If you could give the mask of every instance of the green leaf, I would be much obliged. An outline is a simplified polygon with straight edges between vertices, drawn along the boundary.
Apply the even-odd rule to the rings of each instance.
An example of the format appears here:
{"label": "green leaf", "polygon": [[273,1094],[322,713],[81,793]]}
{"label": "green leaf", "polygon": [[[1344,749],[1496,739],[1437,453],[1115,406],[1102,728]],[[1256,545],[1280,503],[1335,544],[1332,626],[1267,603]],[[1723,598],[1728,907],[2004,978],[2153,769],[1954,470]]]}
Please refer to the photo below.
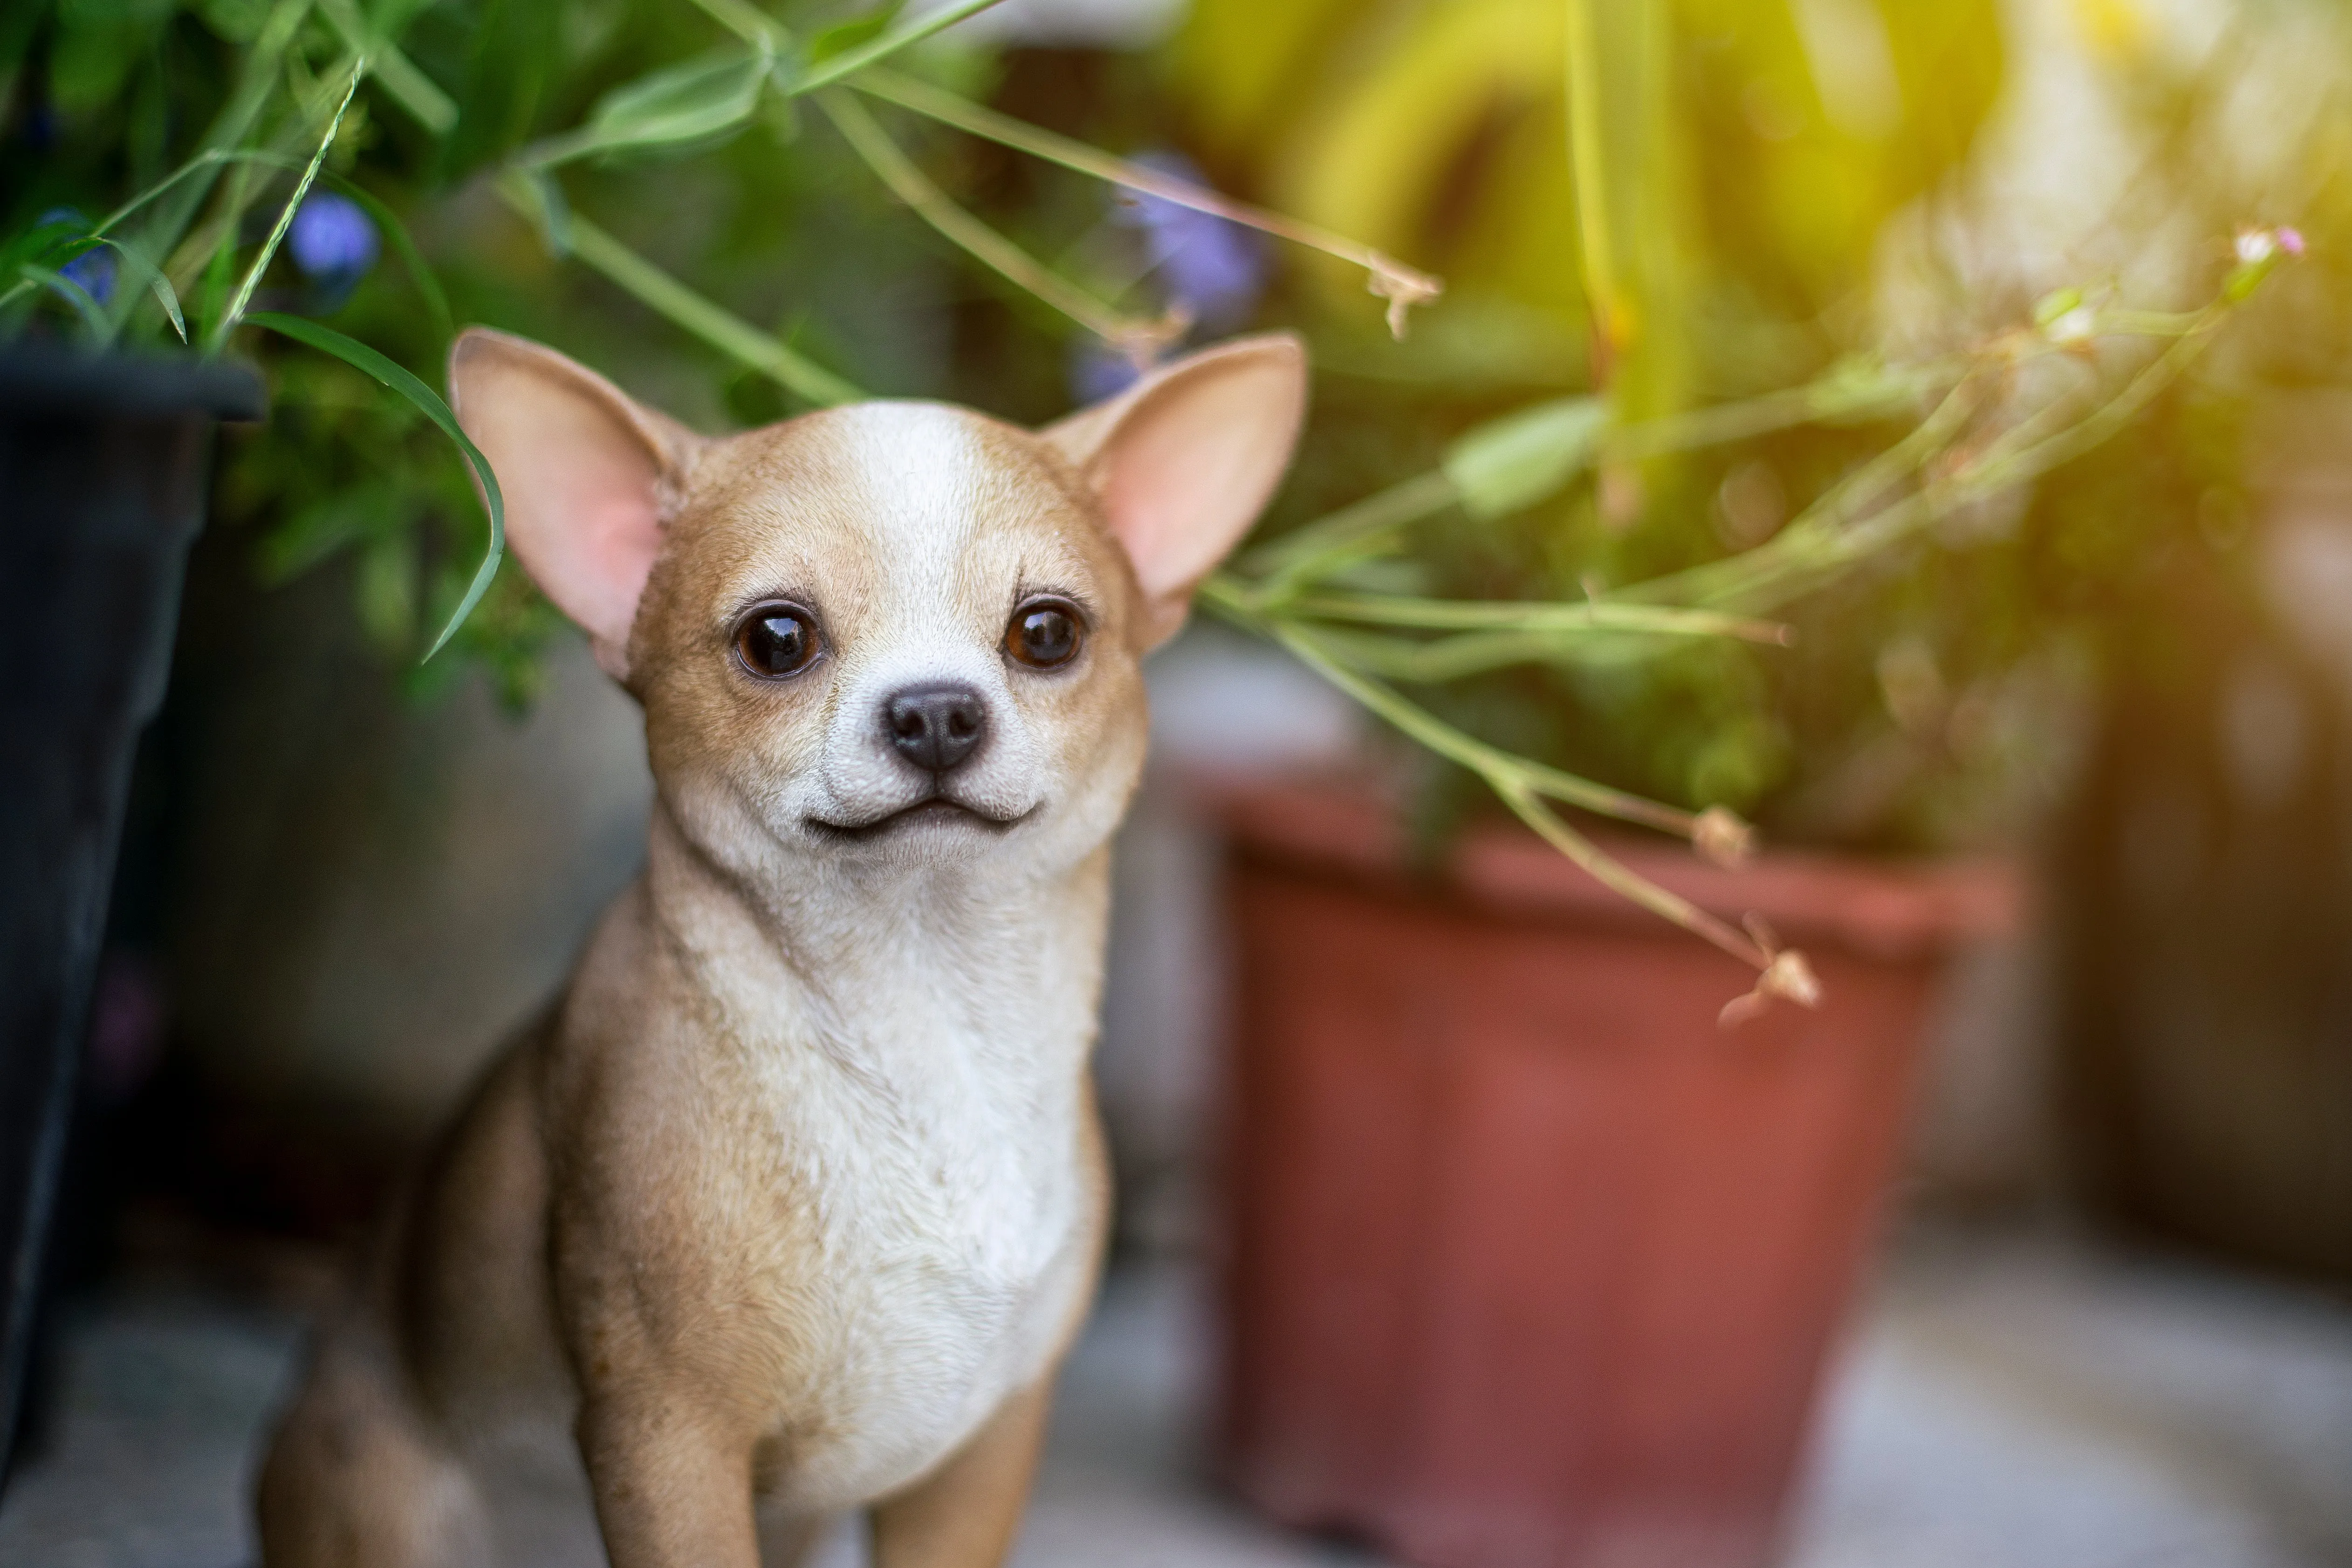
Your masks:
{"label": "green leaf", "polygon": [[509,168],[501,181],[501,188],[535,225],[549,253],[558,258],[570,257],[573,249],[572,216],[569,202],[558,182],[542,168],[520,163]]}
{"label": "green leaf", "polygon": [[698,142],[737,130],[754,115],[773,56],[764,47],[730,47],[653,73],[613,90],[598,102],[583,130],[558,140],[536,162],[550,163],[598,153]]}
{"label": "green leaf", "polygon": [[141,251],[121,242],[101,236],[100,243],[109,246],[122,257],[128,270],[137,275],[154,295],[183,344],[188,342],[188,330],[176,291],[162,270]]}
{"label": "green leaf", "polygon": [[1591,464],[1600,434],[1608,417],[1604,401],[1590,395],[1548,401],[1479,425],[1455,441],[1440,462],[1465,510],[1481,520],[1502,517],[1546,498]]}
{"label": "green leaf", "polygon": [[883,35],[903,9],[903,0],[889,0],[867,14],[824,28],[812,37],[807,47],[807,57],[811,64],[820,63],[860,47]]}
{"label": "green leaf", "polygon": [[341,360],[370,376],[410,402],[456,443],[474,472],[489,521],[489,538],[485,555],[457,608],[425,655],[427,661],[439,652],[480,601],[496,575],[504,552],[505,534],[503,501],[495,475],[486,457],[467,437],[447,403],[415,375],[366,344],[310,320],[271,311],[250,311],[245,321],[267,328]]}

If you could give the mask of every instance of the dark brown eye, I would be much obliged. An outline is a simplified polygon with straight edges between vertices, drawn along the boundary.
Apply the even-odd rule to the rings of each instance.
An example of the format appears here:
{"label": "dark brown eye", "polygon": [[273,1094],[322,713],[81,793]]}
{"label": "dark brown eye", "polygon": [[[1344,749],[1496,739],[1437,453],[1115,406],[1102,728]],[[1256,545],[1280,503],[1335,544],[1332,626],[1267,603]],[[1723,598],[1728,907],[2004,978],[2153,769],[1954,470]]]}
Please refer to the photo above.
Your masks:
{"label": "dark brown eye", "polygon": [[1077,654],[1083,640],[1082,627],[1076,611],[1067,605],[1048,600],[1026,603],[1014,612],[1005,638],[1005,651],[1017,663],[1036,669],[1051,669],[1068,664]]}
{"label": "dark brown eye", "polygon": [[766,604],[753,608],[738,625],[735,642],[738,655],[746,671],[763,678],[783,678],[799,674],[814,663],[823,645],[812,615],[798,607],[785,604]]}

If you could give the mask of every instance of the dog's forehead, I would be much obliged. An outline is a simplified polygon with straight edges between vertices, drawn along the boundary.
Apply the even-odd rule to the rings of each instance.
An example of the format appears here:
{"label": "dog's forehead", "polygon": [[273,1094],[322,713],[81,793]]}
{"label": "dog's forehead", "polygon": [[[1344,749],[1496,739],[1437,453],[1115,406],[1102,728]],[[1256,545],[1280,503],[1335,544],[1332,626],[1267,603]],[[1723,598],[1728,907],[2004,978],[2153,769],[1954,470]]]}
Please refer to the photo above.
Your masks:
{"label": "dog's forehead", "polygon": [[730,440],[708,476],[717,507],[755,549],[763,542],[811,561],[855,553],[868,571],[906,581],[968,577],[975,568],[1066,570],[1093,559],[1102,540],[1097,527],[1034,436],[969,410],[930,402],[872,402],[813,413]]}

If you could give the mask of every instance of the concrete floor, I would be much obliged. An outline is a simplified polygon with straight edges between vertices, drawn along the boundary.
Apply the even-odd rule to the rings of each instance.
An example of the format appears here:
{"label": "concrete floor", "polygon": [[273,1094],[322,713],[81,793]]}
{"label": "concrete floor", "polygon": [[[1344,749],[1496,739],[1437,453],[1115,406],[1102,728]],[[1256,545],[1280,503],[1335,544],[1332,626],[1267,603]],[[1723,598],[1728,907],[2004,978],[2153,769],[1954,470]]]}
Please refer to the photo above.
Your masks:
{"label": "concrete floor", "polygon": [[[1916,1228],[1895,1250],[1836,1373],[1790,1554],[1792,1568],[2312,1568],[2352,1564],[2352,1303],[2204,1269],[2125,1255],[2047,1235]],[[292,1315],[185,1292],[150,1290],[91,1303],[72,1321],[52,1439],[0,1500],[0,1568],[236,1568],[248,1560],[244,1502],[255,1434],[282,1386],[301,1331]],[[1192,1433],[1202,1369],[1200,1303],[1189,1276],[1168,1268],[1117,1277],[1071,1366],[1016,1568],[1336,1568],[1373,1559],[1267,1529],[1217,1495],[1202,1478]],[[858,1555],[845,1538],[825,1568],[849,1568]]]}

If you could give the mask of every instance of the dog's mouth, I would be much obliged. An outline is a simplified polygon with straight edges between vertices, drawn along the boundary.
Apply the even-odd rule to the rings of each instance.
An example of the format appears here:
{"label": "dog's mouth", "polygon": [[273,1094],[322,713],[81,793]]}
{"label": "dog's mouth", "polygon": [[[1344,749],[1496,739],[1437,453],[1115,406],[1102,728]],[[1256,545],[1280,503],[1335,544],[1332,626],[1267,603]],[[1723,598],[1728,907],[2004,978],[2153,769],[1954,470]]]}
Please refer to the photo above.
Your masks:
{"label": "dog's mouth", "polygon": [[821,836],[851,842],[867,841],[898,832],[930,825],[964,826],[1001,834],[1034,814],[1035,808],[1010,816],[995,816],[943,795],[932,795],[864,823],[845,824],[814,817],[806,819],[809,827]]}

